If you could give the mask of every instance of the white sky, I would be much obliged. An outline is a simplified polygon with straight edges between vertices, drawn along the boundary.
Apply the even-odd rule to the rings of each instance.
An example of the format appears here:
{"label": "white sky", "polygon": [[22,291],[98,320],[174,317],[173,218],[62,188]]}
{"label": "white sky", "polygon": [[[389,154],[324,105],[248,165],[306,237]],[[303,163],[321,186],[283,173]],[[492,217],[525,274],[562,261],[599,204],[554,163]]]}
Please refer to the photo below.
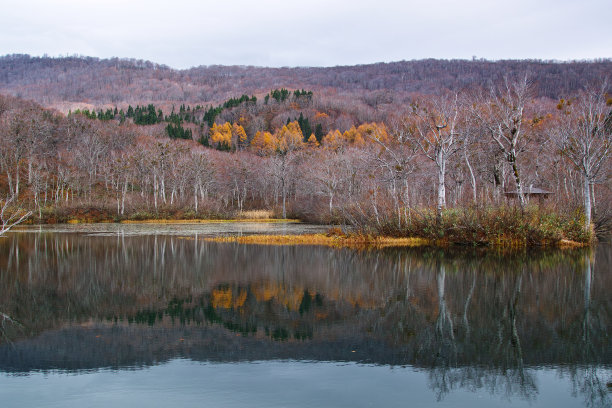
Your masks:
{"label": "white sky", "polygon": [[104,58],[113,57],[144,59],[178,68],[212,64],[274,66],[331,66],[430,58],[455,58],[518,59],[529,58],[566,60],[579,59],[612,58],[612,0],[410,0],[402,1],[380,0],[312,0],[308,1],[276,0],[179,0],[169,1],[147,0],[3,0],[0,15],[0,55],[18,53],[55,56],[79,54]]}

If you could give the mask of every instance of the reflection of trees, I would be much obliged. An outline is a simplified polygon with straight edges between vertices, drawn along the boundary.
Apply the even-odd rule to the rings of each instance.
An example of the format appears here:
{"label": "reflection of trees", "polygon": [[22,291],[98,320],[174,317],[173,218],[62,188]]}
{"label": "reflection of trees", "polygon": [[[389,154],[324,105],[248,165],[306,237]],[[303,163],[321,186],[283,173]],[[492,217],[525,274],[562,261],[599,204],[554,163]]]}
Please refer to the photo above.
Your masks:
{"label": "reflection of trees", "polygon": [[436,282],[437,280],[438,305],[439,309],[436,321],[436,334],[441,340],[447,338],[450,343],[454,343],[453,324],[452,319],[446,305],[445,292],[445,286],[446,270],[444,264],[440,262],[438,269]]}
{"label": "reflection of trees", "polygon": [[469,323],[468,314],[469,307],[476,285],[476,270],[473,268],[471,268],[472,279],[472,283],[464,304],[463,315],[463,322],[465,330],[465,335],[466,341],[469,341],[470,331],[470,327]]}
{"label": "reflection of trees", "polygon": [[507,387],[506,391],[508,395],[518,394],[529,400],[535,397],[537,393],[537,389],[533,375],[525,370],[521,342],[517,325],[517,320],[521,298],[521,290],[524,268],[520,272],[511,277],[512,282],[510,296],[506,302],[501,318],[498,323],[498,328],[497,332],[498,340],[497,348],[498,358],[501,363],[500,368],[503,372],[506,378]]}
{"label": "reflection of trees", "polygon": [[598,316],[598,308],[594,308],[592,302],[592,287],[594,279],[593,272],[594,271],[592,254],[584,253],[584,306],[580,347],[582,354],[582,360],[586,363],[570,367],[570,375],[574,389],[574,393],[578,392],[584,396],[586,406],[591,407],[609,407],[611,402],[606,387],[606,381],[602,379],[602,373],[597,365],[607,362],[598,361],[601,354],[597,348],[596,341],[602,336],[606,336],[606,326],[600,326],[602,322],[601,316]]}
{"label": "reflection of trees", "polygon": [[[352,360],[423,367],[430,373],[430,385],[441,399],[454,388],[486,389],[493,393],[532,399],[536,396],[534,367],[566,365],[577,390],[590,400],[604,389],[597,369],[612,362],[607,332],[612,302],[608,296],[612,283],[609,254],[599,247],[597,264],[583,263],[583,252],[540,251],[535,253],[508,255],[430,250],[408,250],[358,251],[311,247],[266,247],[209,243],[190,238],[160,235],[133,237],[122,234],[92,237],[75,234],[15,234],[0,242],[0,309],[24,325],[23,333],[12,333],[14,340],[73,322],[103,321],[112,326],[176,330],[213,327],[258,343],[258,351],[272,354],[282,344],[289,344],[306,359]],[[575,274],[577,266],[586,273]],[[208,346],[193,344],[192,349]]]}
{"label": "reflection of trees", "polygon": [[584,307],[583,330],[582,339],[584,343],[587,355],[592,354],[592,346],[590,341],[592,328],[591,321],[591,295],[592,273],[591,260],[588,254],[585,255],[584,287]]}
{"label": "reflection of trees", "polygon": [[[469,307],[476,292],[477,274],[486,275],[486,270],[477,271],[478,265],[473,262],[463,265],[465,272],[461,274],[456,264],[450,263],[454,271],[454,277],[461,280],[461,291],[457,290],[457,282],[453,282],[453,292],[445,290],[448,260],[441,256],[437,261],[436,281],[438,304],[438,312],[434,327],[434,332],[428,337],[429,345],[428,349],[435,357],[429,373],[430,385],[440,399],[458,386],[476,389],[486,387],[490,392],[503,393],[509,396],[518,395],[527,400],[533,399],[537,393],[534,375],[525,369],[520,335],[517,322],[520,318],[521,291],[523,272],[517,273],[510,272],[497,278],[492,290],[486,294],[487,298],[495,300],[492,309],[484,309],[492,316],[484,322],[480,315],[476,320],[476,329],[473,337],[469,321]],[[453,327],[453,317],[449,308],[449,301],[462,313],[461,320],[463,331]],[[487,356],[486,364],[470,364],[478,361],[482,350]]]}
{"label": "reflection of trees", "polygon": [[456,366],[456,348],[452,317],[448,309],[445,294],[445,290],[446,268],[442,259],[438,259],[436,281],[438,301],[438,313],[435,324],[435,329],[434,334],[431,338],[431,349],[435,354],[436,358],[433,366],[430,372],[430,379],[432,388],[436,390],[437,396],[439,400],[450,391],[453,382],[452,377],[449,376],[451,368]]}

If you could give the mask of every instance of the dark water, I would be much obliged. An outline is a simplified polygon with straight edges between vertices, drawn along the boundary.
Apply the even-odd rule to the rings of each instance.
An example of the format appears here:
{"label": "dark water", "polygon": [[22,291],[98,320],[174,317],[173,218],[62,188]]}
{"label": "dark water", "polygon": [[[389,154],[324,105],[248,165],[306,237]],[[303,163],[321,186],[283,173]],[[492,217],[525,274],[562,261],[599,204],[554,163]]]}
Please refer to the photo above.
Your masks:
{"label": "dark water", "polygon": [[283,247],[206,243],[201,237],[229,233],[303,233],[318,229],[299,225],[217,224],[190,226],[127,226],[108,225],[27,229],[0,238],[0,311],[15,321],[0,318],[0,406],[225,406],[234,407],[485,406],[611,406],[612,350],[609,331],[612,308],[612,245],[602,244],[595,250],[548,250],[506,254],[468,250],[392,249],[363,251],[314,247]]}

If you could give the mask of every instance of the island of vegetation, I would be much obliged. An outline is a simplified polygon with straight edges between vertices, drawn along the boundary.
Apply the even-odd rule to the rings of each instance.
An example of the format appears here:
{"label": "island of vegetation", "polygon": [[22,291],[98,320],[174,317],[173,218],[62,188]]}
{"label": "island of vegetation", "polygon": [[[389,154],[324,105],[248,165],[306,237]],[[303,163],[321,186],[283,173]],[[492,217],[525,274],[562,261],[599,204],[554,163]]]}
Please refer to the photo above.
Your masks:
{"label": "island of vegetation", "polygon": [[[348,246],[368,243],[375,246],[424,244],[501,246],[588,245],[611,228],[612,213],[612,102],[609,83],[600,79],[610,72],[611,62],[574,63],[585,75],[570,82],[550,82],[550,72],[561,72],[561,78],[571,78],[569,64],[518,62],[514,64],[471,62],[478,81],[471,76],[468,61],[441,64],[458,70],[456,77],[427,85],[414,79],[414,89],[401,86],[397,70],[415,75],[421,65],[364,66],[362,75],[350,68],[299,72],[244,68],[237,81],[245,93],[232,96],[220,72],[194,70],[178,75],[176,71],[135,61],[76,59],[32,59],[22,56],[0,57],[0,177],[3,232],[21,220],[32,223],[95,222],[211,222],[223,220],[275,222],[283,220],[346,226],[327,235],[298,237],[222,238],[239,242],[277,243],[284,242]],[[58,93],[43,69],[91,73],[92,90],[84,82],[77,92]],[[155,97],[134,90],[134,80],[155,85],[162,76],[167,83],[194,84],[202,93],[177,95],[161,87]],[[351,81],[336,83],[323,74],[341,71]],[[441,79],[446,71],[431,62],[431,77]],[[270,76],[287,86],[264,89]],[[35,85],[23,79],[31,74]],[[364,78],[381,78],[381,84]]]}

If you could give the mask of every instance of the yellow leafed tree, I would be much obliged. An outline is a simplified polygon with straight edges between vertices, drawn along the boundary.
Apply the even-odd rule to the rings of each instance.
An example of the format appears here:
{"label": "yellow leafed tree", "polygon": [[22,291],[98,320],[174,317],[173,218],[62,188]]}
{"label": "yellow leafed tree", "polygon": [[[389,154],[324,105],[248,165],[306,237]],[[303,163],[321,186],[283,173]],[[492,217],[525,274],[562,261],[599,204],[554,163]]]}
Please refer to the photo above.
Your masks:
{"label": "yellow leafed tree", "polygon": [[244,128],[238,124],[231,124],[227,122],[221,125],[213,124],[210,130],[210,138],[214,146],[218,148],[223,147],[234,150],[239,149],[248,145],[248,139]]}
{"label": "yellow leafed tree", "polygon": [[274,153],[277,149],[278,143],[277,137],[269,132],[258,131],[255,135],[250,144],[252,149],[259,155],[270,155]]}
{"label": "yellow leafed tree", "polygon": [[213,124],[210,130],[210,138],[212,142],[215,147],[219,147],[224,146],[231,149],[232,139],[232,125],[227,122],[221,125]]}
{"label": "yellow leafed tree", "polygon": [[297,121],[294,121],[285,126],[281,128],[277,135],[278,143],[278,148],[279,152],[284,153],[295,150],[300,148],[304,145],[302,132]]}
{"label": "yellow leafed tree", "polygon": [[248,141],[246,133],[243,127],[244,126],[242,126],[238,124],[234,124],[232,128],[233,139],[235,144],[239,149],[248,145]]}
{"label": "yellow leafed tree", "polygon": [[336,150],[342,146],[344,141],[343,135],[341,134],[339,130],[335,130],[329,132],[322,140],[322,144],[324,148],[332,150]]}
{"label": "yellow leafed tree", "polygon": [[307,142],[308,147],[313,148],[320,146],[319,145],[319,144],[314,133],[312,133],[308,139]]}

